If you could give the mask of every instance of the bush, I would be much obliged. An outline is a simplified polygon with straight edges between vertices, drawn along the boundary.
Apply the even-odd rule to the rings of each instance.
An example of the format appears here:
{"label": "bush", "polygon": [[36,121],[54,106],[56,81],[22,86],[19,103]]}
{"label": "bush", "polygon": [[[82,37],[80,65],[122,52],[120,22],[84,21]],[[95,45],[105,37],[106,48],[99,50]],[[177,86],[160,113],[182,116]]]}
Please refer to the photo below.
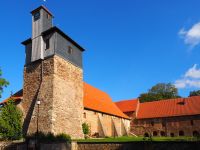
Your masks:
{"label": "bush", "polygon": [[85,135],[89,134],[90,129],[89,131],[89,125],[87,123],[83,123],[82,125],[82,129],[84,134]]}
{"label": "bush", "polygon": [[4,140],[17,140],[21,138],[22,138],[22,113],[15,105],[13,100],[9,100],[4,106],[0,108],[0,137]]}
{"label": "bush", "polygon": [[60,134],[59,134],[56,136],[57,140],[62,141],[71,141],[71,137],[69,135],[62,133]]}
{"label": "bush", "polygon": [[50,133],[46,133],[46,134],[42,132],[37,132],[39,133],[36,133],[29,135],[26,136],[26,140],[34,139],[38,138],[36,139],[40,142],[69,142],[71,141],[71,137],[68,135],[64,133],[59,134],[57,135],[53,135],[55,134],[48,132]]}

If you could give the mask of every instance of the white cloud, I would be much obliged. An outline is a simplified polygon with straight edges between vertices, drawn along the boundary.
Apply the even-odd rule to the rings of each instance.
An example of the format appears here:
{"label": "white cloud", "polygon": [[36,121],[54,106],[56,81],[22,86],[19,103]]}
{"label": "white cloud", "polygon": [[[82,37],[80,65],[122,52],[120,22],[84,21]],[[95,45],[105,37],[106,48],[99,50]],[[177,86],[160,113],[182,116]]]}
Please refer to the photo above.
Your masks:
{"label": "white cloud", "polygon": [[200,88],[200,80],[185,79],[178,79],[180,80],[176,80],[174,85],[178,88],[185,88],[189,87]]}
{"label": "white cloud", "polygon": [[195,65],[192,66],[194,67],[189,68],[181,79],[176,80],[174,84],[177,88],[188,88],[186,87],[200,88],[200,67],[198,70],[197,65],[196,63]]}
{"label": "white cloud", "polygon": [[186,87],[186,83],[185,80],[176,80],[174,85],[176,86],[174,87],[181,88],[185,88]]}
{"label": "white cloud", "polygon": [[188,30],[186,30],[183,28],[181,29],[178,34],[184,39],[184,43],[191,46],[192,48],[198,45],[199,43],[200,45],[200,22],[199,22],[195,24]]}
{"label": "white cloud", "polygon": [[200,78],[200,69],[197,68],[197,64],[196,64],[186,72],[185,77],[196,78],[196,79]]}

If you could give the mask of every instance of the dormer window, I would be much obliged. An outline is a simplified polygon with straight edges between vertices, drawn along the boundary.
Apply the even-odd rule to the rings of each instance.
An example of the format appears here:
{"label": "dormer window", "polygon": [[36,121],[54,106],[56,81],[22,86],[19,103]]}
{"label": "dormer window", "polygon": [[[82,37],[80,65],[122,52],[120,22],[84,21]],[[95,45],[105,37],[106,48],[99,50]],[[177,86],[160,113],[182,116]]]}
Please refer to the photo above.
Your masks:
{"label": "dormer window", "polygon": [[40,17],[40,12],[36,12],[34,15],[34,21],[37,21]]}

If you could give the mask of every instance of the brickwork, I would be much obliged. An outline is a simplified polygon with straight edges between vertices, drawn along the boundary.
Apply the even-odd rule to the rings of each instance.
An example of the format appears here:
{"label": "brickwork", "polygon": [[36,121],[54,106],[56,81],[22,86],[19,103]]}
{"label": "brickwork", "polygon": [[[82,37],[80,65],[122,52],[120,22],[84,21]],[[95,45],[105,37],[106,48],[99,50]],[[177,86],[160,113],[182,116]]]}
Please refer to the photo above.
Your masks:
{"label": "brickwork", "polygon": [[200,117],[199,115],[197,116],[188,116],[164,118],[144,119],[136,120],[132,121],[134,122],[131,127],[131,132],[136,133],[134,134],[139,135],[143,136],[146,133],[150,134],[154,136],[194,136],[194,132],[196,132],[200,133],[200,125],[199,127],[200,121]]}
{"label": "brickwork", "polygon": [[78,148],[73,150],[142,150],[161,150],[159,149],[166,150],[170,150],[174,149],[183,150],[199,150],[200,148],[200,143],[198,142],[133,142],[115,143],[117,142],[111,143],[93,143],[89,142],[91,143],[78,143]]}

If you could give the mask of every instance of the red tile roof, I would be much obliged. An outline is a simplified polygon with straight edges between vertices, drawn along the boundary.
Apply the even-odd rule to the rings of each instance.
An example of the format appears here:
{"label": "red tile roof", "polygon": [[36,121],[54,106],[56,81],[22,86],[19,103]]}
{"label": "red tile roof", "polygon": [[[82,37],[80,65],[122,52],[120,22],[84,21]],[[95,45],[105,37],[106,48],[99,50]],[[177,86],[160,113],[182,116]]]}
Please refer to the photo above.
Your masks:
{"label": "red tile roof", "polygon": [[129,117],[124,114],[112,101],[112,100],[109,95],[102,91],[86,83],[84,83],[84,106],[85,108],[97,111],[102,112],[113,115],[118,116],[120,117],[129,119]]}
{"label": "red tile roof", "polygon": [[6,99],[1,102],[0,101],[0,105],[5,103],[9,101],[11,99],[15,101],[23,99],[22,98],[22,96],[13,96],[11,97],[10,97]]}
{"label": "red tile roof", "polygon": [[[117,107],[108,94],[86,83],[84,83],[84,108],[96,111],[105,113],[124,118],[128,119],[130,118],[126,115]],[[21,89],[20,91],[15,94],[11,97],[15,100],[21,100],[23,97],[23,93]],[[11,98],[9,98],[0,103],[1,104],[2,104],[8,101]]]}
{"label": "red tile roof", "polygon": [[[109,95],[102,91],[86,83],[84,83],[84,106],[87,110],[88,109],[109,114],[120,117],[130,119],[123,112],[137,111],[136,114],[137,114],[136,118],[139,119],[155,118],[170,117],[177,116],[196,115],[200,115],[200,96],[195,96],[187,98],[182,98],[163,100],[151,102],[141,103],[140,104],[138,99],[120,101],[120,102],[113,103],[112,100]],[[23,98],[22,95],[22,90],[21,90],[15,94],[11,97],[15,100],[20,100]],[[8,101],[8,98],[1,103],[0,104],[4,103]]]}
{"label": "red tile roof", "polygon": [[117,102],[115,102],[115,103],[122,112],[133,112],[134,111],[135,113],[138,104],[139,102],[139,100],[137,99],[133,99],[131,100],[124,100]]}
{"label": "red tile roof", "polygon": [[152,102],[140,103],[139,109],[136,118],[137,116],[137,119],[153,118],[168,117],[176,116],[195,115],[199,115],[200,113],[200,96],[196,96],[192,97],[186,98],[181,98],[165,100],[156,101]]}

